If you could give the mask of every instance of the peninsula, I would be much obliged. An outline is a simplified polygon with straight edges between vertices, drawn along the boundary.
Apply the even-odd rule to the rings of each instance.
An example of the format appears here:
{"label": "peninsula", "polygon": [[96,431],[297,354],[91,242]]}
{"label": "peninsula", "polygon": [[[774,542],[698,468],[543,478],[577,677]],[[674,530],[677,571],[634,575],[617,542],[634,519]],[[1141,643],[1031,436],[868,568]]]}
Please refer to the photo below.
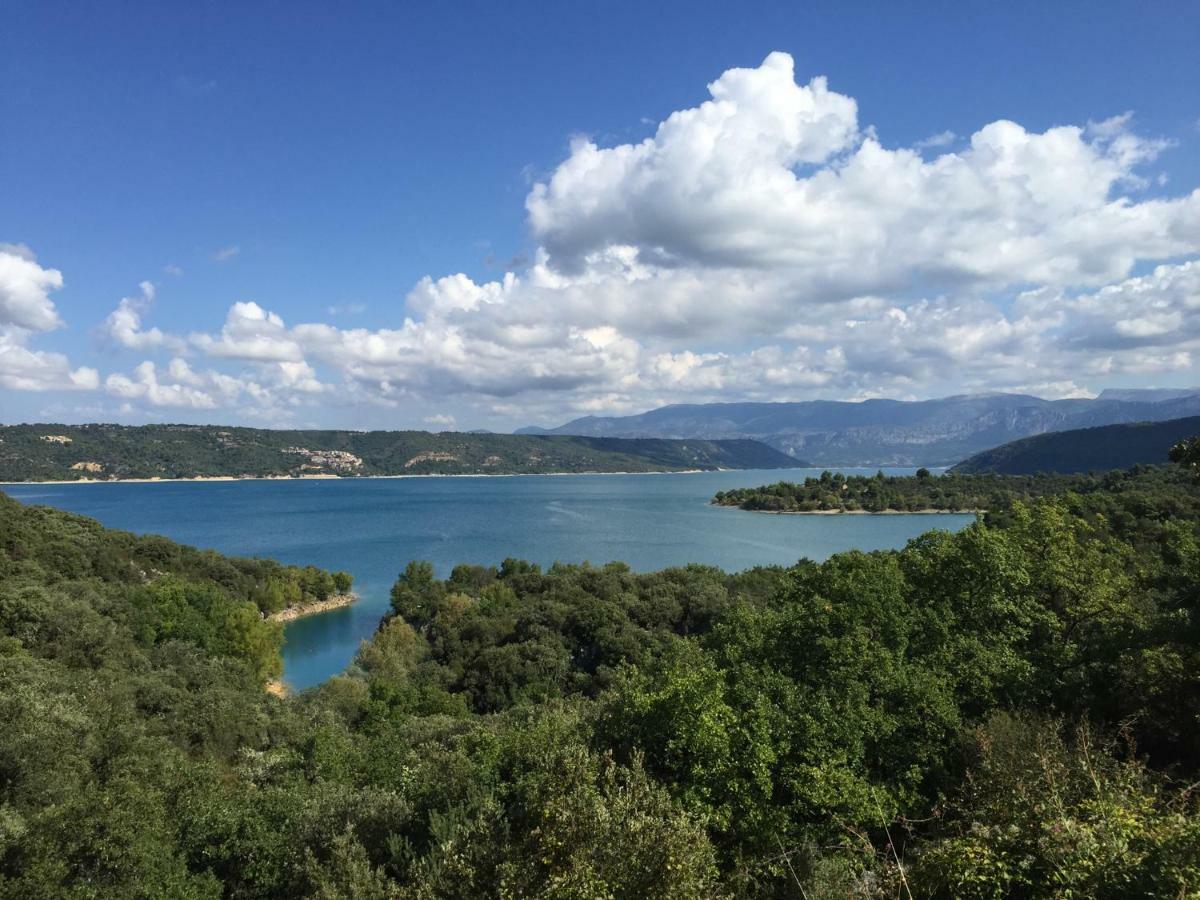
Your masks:
{"label": "peninsula", "polygon": [[1143,486],[1150,483],[1169,493],[1181,476],[1167,466],[1140,466],[1129,470],[1094,474],[978,475],[949,473],[936,477],[925,468],[910,476],[863,476],[826,472],[798,483],[784,482],[718,492],[711,503],[755,512],[820,515],[839,514],[918,514],[981,513],[1008,507],[1017,500],[1026,502],[1044,497],[1112,491],[1132,480]]}
{"label": "peninsula", "polygon": [[323,599],[313,599],[294,604],[277,611],[271,613],[266,616],[269,620],[284,623],[307,617],[324,613],[349,606],[358,600],[358,595],[351,592],[333,594]]}

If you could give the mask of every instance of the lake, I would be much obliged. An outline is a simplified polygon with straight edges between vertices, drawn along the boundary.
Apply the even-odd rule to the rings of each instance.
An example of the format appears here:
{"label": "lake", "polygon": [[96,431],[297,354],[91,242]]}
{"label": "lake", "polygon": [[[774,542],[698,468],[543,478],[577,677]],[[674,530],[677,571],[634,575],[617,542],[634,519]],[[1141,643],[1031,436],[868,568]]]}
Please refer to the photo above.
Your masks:
{"label": "lake", "polygon": [[[180,542],[233,555],[272,557],[282,562],[348,570],[361,599],[354,606],[289,623],[285,629],[284,679],[297,690],[317,684],[348,666],[361,640],[371,635],[388,606],[389,590],[398,574],[412,558],[431,561],[442,578],[459,562],[495,564],[510,556],[542,563],[623,560],[640,572],[699,561],[733,571],[764,564],[790,564],[805,556],[819,561],[840,550],[897,548],[929,528],[958,529],[974,520],[968,515],[809,516],[760,514],[709,505],[716,491],[820,475],[819,468],[650,475],[593,475],[256,481],[5,485],[0,489],[23,502],[46,504],[91,516],[111,527],[165,535]],[[910,474],[913,469],[884,469],[889,474]],[[843,469],[845,473],[873,474],[875,470]]]}

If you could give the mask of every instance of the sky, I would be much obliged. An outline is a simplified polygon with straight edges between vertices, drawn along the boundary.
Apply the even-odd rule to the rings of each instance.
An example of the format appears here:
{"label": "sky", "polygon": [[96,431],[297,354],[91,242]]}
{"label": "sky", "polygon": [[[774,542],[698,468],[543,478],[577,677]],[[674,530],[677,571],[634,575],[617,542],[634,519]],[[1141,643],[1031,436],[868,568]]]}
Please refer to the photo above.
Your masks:
{"label": "sky", "polygon": [[1200,386],[1200,9],[1194,2],[918,3],[130,3],[0,2],[0,421],[221,423],[282,427],[495,429],[558,424],[580,415],[627,414],[677,402],[931,397],[1005,389],[1047,397],[1092,396],[1107,387]]}

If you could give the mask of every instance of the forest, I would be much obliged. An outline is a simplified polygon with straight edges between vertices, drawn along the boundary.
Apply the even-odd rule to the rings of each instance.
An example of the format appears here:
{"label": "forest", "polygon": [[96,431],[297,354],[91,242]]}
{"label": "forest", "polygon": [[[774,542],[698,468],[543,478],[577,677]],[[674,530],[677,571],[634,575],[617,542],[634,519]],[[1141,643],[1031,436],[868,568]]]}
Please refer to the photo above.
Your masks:
{"label": "forest", "polygon": [[0,499],[0,737],[0,897],[795,897],[799,898],[1200,897],[1200,481],[1198,444],[1180,448],[1173,470],[1147,469],[987,497],[988,513],[957,534],[933,529],[898,551],[840,553],[825,561],[731,573],[701,565],[637,574],[623,564],[458,566],[443,579],[423,561],[398,561],[389,614],[346,673],[290,700],[267,695],[262,685],[278,671],[279,628],[263,619],[263,594],[280,569],[111,531],[81,517]]}
{"label": "forest", "polygon": [[1071,473],[1123,469],[1142,464],[1161,464],[1167,462],[1167,448],[1200,432],[1200,417],[1192,416],[1161,421],[1151,421],[1048,432],[1014,441],[976,454],[956,464],[951,471],[966,474],[992,473],[1014,475],[1050,472]]}
{"label": "forest", "polygon": [[[983,512],[1005,509],[1015,501],[1029,502],[1040,497],[1134,491],[1174,497],[1181,503],[1188,504],[1187,476],[1177,467],[1163,466],[1136,466],[1126,470],[1079,474],[1040,473],[1032,475],[964,474],[952,472],[936,477],[926,469],[919,469],[915,476],[851,475],[826,471],[817,477],[808,477],[802,482],[780,482],[768,485],[717,492],[712,503],[751,511],[784,513]],[[1200,512],[1189,507],[1187,513]]]}

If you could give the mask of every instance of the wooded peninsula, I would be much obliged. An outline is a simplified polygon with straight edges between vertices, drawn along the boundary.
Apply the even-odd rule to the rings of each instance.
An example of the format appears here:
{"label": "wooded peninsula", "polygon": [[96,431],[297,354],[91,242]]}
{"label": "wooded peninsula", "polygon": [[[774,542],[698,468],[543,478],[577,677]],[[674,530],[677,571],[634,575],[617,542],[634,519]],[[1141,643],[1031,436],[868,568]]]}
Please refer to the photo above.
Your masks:
{"label": "wooded peninsula", "polygon": [[972,513],[1003,509],[1018,501],[1029,502],[1042,497],[1127,490],[1131,484],[1143,491],[1186,497],[1186,475],[1175,466],[1143,466],[1109,472],[1067,475],[1048,473],[1034,475],[954,474],[935,476],[923,468],[914,476],[887,476],[880,472],[873,476],[847,475],[827,471],[799,482],[780,482],[762,486],[718,492],[712,500],[713,504],[761,512],[807,514],[863,513]]}

